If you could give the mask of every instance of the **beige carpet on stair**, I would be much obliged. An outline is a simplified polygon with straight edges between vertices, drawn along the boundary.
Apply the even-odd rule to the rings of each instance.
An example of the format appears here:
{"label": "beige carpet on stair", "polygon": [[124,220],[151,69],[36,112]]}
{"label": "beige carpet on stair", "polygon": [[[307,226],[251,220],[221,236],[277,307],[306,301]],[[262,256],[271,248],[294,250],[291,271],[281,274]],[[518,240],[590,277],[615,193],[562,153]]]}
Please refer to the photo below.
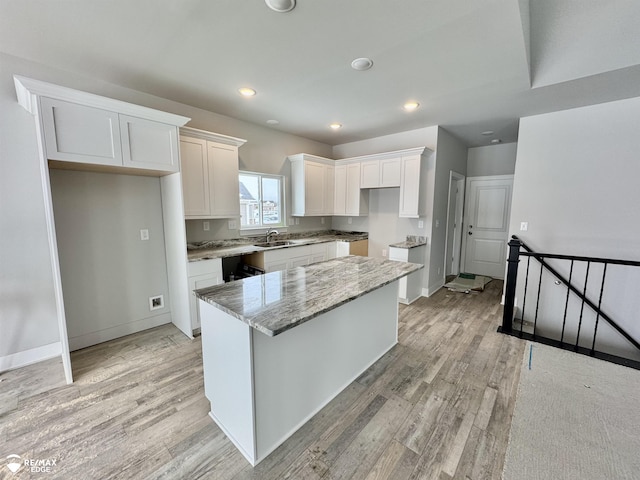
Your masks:
{"label": "beige carpet on stair", "polygon": [[533,344],[530,370],[529,365],[530,342],[525,351],[502,480],[595,480],[640,479],[640,371],[624,367],[540,344]]}

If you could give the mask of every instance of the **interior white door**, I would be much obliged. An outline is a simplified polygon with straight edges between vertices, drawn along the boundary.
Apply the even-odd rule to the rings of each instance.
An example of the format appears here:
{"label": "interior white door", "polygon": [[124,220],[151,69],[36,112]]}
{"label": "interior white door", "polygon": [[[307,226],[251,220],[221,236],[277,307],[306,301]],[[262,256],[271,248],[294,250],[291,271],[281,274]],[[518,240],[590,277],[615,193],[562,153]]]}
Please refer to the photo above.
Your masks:
{"label": "interior white door", "polygon": [[503,279],[505,271],[510,213],[513,182],[513,175],[505,176],[481,177],[472,177],[467,179],[467,199],[465,211],[465,251],[464,272],[472,273]]}

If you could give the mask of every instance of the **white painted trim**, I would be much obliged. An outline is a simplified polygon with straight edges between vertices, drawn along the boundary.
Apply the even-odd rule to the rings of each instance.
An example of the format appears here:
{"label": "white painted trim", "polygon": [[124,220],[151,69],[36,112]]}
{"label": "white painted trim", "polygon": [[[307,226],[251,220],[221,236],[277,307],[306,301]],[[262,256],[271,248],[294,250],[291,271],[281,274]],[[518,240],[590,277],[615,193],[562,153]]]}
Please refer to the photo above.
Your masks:
{"label": "white painted trim", "polygon": [[245,144],[247,140],[235,137],[229,136],[189,127],[180,127],[180,135],[201,139],[233,146],[239,147]]}
{"label": "white painted trim", "polygon": [[18,75],[13,75],[19,104],[35,116],[36,112],[34,97],[41,96],[62,100],[102,109],[136,117],[178,126],[184,126],[190,118],[141,106],[65,87],[60,86]]}
{"label": "white painted trim", "polygon": [[41,183],[43,194],[46,226],[52,272],[53,283],[59,334],[59,341],[65,377],[67,384],[73,383],[73,377],[66,321],[66,316],[62,285],[53,207],[49,170],[44,142],[44,134],[42,128],[41,117],[39,113],[39,103],[34,95],[33,111],[36,127],[36,138],[40,163]]}
{"label": "white painted trim", "polygon": [[438,283],[434,285],[431,285],[427,288],[423,288],[422,291],[422,296],[427,297],[429,297],[436,293],[440,288],[444,287],[444,283],[445,285],[444,279],[441,279]]}
{"label": "white painted trim", "polygon": [[380,160],[405,156],[414,155],[422,155],[425,150],[433,151],[425,146],[411,148],[399,150],[395,151],[385,152],[360,156],[341,159],[339,160],[344,161],[359,161]]}
{"label": "white painted trim", "polygon": [[0,372],[15,369],[60,356],[62,352],[61,342],[56,342],[50,344],[19,352],[0,357]]}
{"label": "white painted trim", "polygon": [[[233,435],[215,415],[211,410],[208,414],[225,435],[233,444],[251,465],[251,466],[255,466],[258,462],[256,460],[255,453],[252,455],[251,453],[244,449],[240,442],[236,440]],[[254,450],[255,448],[255,442],[254,444]],[[255,433],[254,436],[255,439]]]}
{"label": "white painted trim", "polygon": [[163,314],[146,318],[132,322],[126,323],[94,332],[69,338],[69,344],[72,351],[101,343],[145,330],[170,323],[171,323],[171,313],[163,313]]}
{"label": "white painted trim", "polygon": [[193,338],[193,326],[191,321],[190,302],[190,296],[188,280],[188,261],[186,249],[186,230],[184,218],[184,210],[181,172],[160,177],[162,206],[163,226],[165,241],[165,254],[172,321],[177,328],[190,338]]}
{"label": "white painted trim", "polygon": [[[447,209],[447,217],[445,236],[445,255],[443,268],[443,272],[446,278],[448,262],[452,261],[452,256],[457,255],[458,259],[458,270],[456,273],[453,268],[451,273],[456,275],[460,273],[460,269],[462,253],[462,233],[464,229],[464,210],[466,186],[466,176],[450,169]],[[451,226],[449,222],[452,206],[450,201],[451,197],[451,189],[454,184],[457,185],[462,182],[462,193],[459,206],[456,200],[454,219],[455,222],[456,213],[460,210],[462,213],[460,221],[460,225],[458,225],[460,238],[460,243],[458,251],[455,250],[456,238],[453,238],[452,247],[454,251],[449,251],[449,238]]]}
{"label": "white painted trim", "polygon": [[286,158],[291,162],[306,161],[311,161],[328,165],[335,166],[335,160],[309,154],[303,153],[291,155]]}

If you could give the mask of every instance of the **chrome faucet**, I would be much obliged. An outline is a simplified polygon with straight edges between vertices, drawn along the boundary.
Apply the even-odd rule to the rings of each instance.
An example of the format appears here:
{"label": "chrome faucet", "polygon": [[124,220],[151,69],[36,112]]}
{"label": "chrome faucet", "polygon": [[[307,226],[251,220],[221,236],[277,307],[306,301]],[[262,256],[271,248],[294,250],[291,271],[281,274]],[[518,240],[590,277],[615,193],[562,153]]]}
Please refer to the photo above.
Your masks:
{"label": "chrome faucet", "polygon": [[266,241],[268,244],[271,240],[271,236],[279,234],[280,233],[276,230],[269,228],[266,233]]}

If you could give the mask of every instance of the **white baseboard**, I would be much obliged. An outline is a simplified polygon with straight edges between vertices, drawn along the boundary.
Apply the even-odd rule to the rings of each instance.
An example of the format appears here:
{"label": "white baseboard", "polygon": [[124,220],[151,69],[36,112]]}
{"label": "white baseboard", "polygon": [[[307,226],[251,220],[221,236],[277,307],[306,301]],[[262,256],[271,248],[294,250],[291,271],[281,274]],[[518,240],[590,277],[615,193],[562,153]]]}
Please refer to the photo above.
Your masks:
{"label": "white baseboard", "polygon": [[14,369],[26,366],[35,363],[53,358],[62,354],[61,342],[56,342],[46,345],[0,357],[0,372]]}
{"label": "white baseboard", "polygon": [[171,323],[171,313],[167,313],[154,316],[108,328],[106,329],[69,338],[69,345],[70,351],[74,351],[83,348],[101,343],[145,330],[151,328]]}
{"label": "white baseboard", "polygon": [[427,288],[423,288],[422,291],[422,296],[429,297],[435,293],[444,286],[444,279],[434,285],[431,285]]}

